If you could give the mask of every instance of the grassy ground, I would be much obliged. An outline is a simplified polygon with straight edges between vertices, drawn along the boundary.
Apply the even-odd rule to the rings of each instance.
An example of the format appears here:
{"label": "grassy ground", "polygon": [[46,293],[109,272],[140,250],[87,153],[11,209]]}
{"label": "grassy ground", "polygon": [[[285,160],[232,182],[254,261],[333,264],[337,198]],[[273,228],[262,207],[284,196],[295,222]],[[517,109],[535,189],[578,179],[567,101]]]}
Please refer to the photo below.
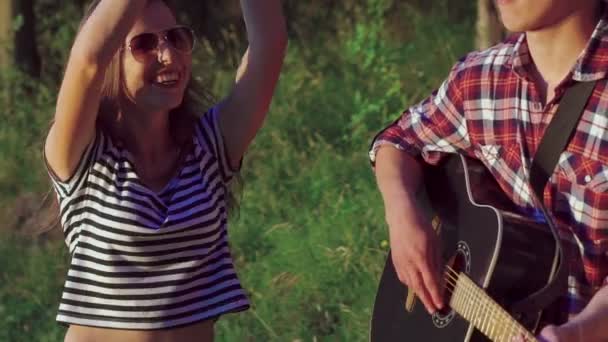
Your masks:
{"label": "grassy ground", "polygon": [[[238,219],[231,221],[230,238],[240,277],[253,302],[253,308],[245,313],[226,316],[218,322],[218,341],[366,341],[375,290],[386,252],[386,234],[381,203],[367,159],[368,145],[376,131],[394,119],[406,105],[421,99],[440,83],[455,60],[472,47],[472,20],[455,20],[448,15],[447,1],[420,13],[413,10],[401,15],[397,27],[404,29],[397,36],[386,29],[385,0],[368,1],[360,21],[340,32],[320,35],[317,44],[292,43],[281,80],[267,121],[245,159],[243,174],[245,185]],[[53,321],[68,260],[61,241],[39,244],[6,235],[0,239],[0,341],[61,341],[64,330]],[[20,192],[44,187],[38,149],[44,124],[50,117],[54,91],[38,92],[33,100],[25,94],[16,94],[26,103],[12,101],[23,117],[13,116],[0,129],[0,185],[5,203]],[[222,90],[232,76],[226,73],[215,77],[215,89]]]}

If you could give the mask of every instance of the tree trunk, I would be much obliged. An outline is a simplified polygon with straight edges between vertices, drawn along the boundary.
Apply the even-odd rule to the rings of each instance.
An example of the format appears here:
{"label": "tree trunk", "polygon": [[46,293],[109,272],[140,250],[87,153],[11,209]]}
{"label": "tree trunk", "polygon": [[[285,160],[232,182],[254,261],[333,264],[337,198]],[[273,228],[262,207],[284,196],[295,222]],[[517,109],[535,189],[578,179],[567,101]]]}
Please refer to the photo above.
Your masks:
{"label": "tree trunk", "polygon": [[0,0],[0,67],[8,66],[12,63],[12,59],[9,54],[9,50],[12,46],[11,26],[12,26],[12,0]]}
{"label": "tree trunk", "polygon": [[498,43],[504,38],[505,32],[501,23],[496,9],[492,0],[478,0],[478,7],[476,31],[477,31],[476,43],[477,49],[485,49]]}
{"label": "tree trunk", "polygon": [[[38,53],[36,41],[35,19],[34,6],[34,0],[13,0],[14,17],[21,16],[22,20],[22,24],[15,33],[14,40],[14,63],[23,71],[34,77],[40,77],[40,57]],[[8,1],[6,0],[0,0],[1,1]]]}

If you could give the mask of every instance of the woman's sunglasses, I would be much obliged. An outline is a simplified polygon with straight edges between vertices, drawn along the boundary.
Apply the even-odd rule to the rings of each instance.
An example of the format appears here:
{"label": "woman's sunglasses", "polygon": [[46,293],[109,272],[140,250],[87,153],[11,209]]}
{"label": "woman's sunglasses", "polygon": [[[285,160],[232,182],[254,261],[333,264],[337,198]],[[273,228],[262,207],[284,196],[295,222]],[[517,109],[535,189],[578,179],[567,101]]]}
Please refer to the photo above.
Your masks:
{"label": "woman's sunglasses", "polygon": [[160,40],[163,39],[175,50],[179,52],[189,54],[193,51],[195,41],[193,32],[189,27],[179,26],[156,33],[142,33],[132,38],[127,46],[133,56],[137,61],[142,62],[148,61],[150,57],[157,58]]}

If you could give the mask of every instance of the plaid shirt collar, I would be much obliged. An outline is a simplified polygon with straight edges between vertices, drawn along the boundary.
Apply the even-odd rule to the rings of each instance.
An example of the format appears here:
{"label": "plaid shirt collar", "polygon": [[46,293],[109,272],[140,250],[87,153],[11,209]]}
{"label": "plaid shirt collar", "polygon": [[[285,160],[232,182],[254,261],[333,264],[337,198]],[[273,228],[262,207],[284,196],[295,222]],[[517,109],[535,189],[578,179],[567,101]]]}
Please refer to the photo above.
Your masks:
{"label": "plaid shirt collar", "polygon": [[[608,6],[606,2],[602,2],[602,8],[603,14],[595,28],[591,37],[586,47],[578,59],[572,70],[565,81],[570,79],[581,82],[592,81],[599,80],[605,78],[608,70]],[[532,62],[529,51],[525,32],[514,36],[510,41],[514,43],[511,53],[507,55],[506,66],[511,68],[516,75],[522,78],[529,79],[529,68]]]}

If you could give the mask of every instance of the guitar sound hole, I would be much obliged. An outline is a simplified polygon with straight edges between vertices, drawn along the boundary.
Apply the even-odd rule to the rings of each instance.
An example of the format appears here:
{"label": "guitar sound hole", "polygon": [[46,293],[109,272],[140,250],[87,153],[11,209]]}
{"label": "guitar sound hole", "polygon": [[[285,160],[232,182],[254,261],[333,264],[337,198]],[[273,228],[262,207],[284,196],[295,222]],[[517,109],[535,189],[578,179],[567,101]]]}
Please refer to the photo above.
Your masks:
{"label": "guitar sound hole", "polygon": [[464,241],[459,241],[454,252],[447,262],[444,270],[443,287],[444,308],[433,315],[433,324],[438,328],[444,328],[448,326],[456,316],[456,312],[451,308],[449,304],[452,298],[452,294],[456,286],[456,283],[460,274],[470,274],[471,262],[471,255],[469,245]]}

